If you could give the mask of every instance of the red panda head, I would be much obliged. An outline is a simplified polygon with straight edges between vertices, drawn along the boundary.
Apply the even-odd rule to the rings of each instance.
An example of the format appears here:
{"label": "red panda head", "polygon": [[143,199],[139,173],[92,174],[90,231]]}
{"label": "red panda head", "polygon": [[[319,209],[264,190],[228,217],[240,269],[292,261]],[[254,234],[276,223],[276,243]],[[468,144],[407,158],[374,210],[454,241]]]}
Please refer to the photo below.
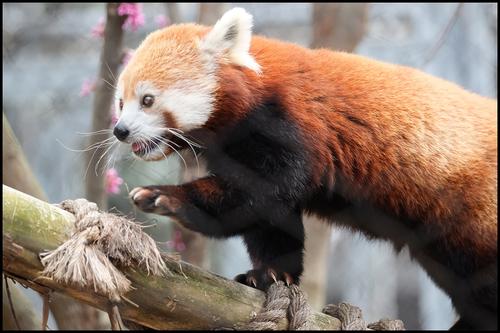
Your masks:
{"label": "red panda head", "polygon": [[219,87],[218,69],[223,65],[232,64],[248,68],[259,73],[260,67],[249,53],[251,37],[252,16],[240,8],[234,8],[225,13],[212,29],[194,24],[175,25],[152,33],[142,42],[119,77],[116,94],[116,108],[120,117],[113,132],[118,139],[132,145],[132,151],[139,157],[146,160],[159,160],[174,151],[174,144],[170,139],[174,137],[182,137],[182,133],[204,126],[215,111],[216,94]]}

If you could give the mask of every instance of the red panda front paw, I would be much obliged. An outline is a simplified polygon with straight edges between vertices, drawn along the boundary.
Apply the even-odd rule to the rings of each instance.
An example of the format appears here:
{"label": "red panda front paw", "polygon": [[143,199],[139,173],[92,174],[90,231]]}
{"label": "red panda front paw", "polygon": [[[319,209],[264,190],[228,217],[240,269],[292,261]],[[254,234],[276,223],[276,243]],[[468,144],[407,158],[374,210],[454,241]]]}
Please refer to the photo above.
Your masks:
{"label": "red panda front paw", "polygon": [[160,189],[151,186],[149,187],[142,187],[134,188],[129,194],[129,196],[132,200],[135,205],[141,210],[148,213],[153,213],[161,215],[173,215],[177,212],[181,205],[179,200],[173,197],[168,195]]}
{"label": "red panda front paw", "polygon": [[278,281],[284,281],[288,285],[294,284],[295,280],[290,273],[284,272],[271,268],[264,268],[262,269],[256,269],[248,271],[246,274],[240,274],[235,277],[234,280],[245,285],[265,291],[267,290],[270,285]]}

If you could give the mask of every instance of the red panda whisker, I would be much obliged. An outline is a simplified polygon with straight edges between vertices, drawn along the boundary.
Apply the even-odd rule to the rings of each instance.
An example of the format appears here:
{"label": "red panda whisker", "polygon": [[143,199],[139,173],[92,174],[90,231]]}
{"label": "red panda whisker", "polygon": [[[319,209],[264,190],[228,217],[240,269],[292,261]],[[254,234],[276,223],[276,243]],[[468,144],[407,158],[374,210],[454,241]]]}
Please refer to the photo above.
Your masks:
{"label": "red panda whisker", "polygon": [[183,135],[174,131],[170,128],[162,128],[160,129],[165,129],[169,131],[172,134],[185,141],[187,142],[185,143],[191,144],[199,148],[204,148],[202,145],[191,140],[190,140]]}
{"label": "red panda whisker", "polygon": [[115,90],[118,88],[103,78],[102,79],[103,81],[109,85],[107,86],[109,86]]}
{"label": "red panda whisker", "polygon": [[110,154],[109,158],[106,163],[104,168],[105,170],[109,169],[110,164],[112,169],[113,168],[115,167],[115,163],[117,159],[117,153],[119,149],[120,145],[117,145],[113,151]]}
{"label": "red panda whisker", "polygon": [[113,130],[111,129],[102,129],[104,130],[100,130],[93,132],[75,132],[76,134],[80,135],[91,136],[89,135],[105,134],[112,133]]}
{"label": "red panda whisker", "polygon": [[66,149],[70,151],[75,152],[81,153],[89,151],[93,149],[94,151],[90,159],[89,160],[87,167],[84,174],[84,179],[85,179],[88,172],[88,170],[93,159],[96,153],[101,146],[105,146],[110,145],[110,148],[114,143],[119,142],[116,140],[112,142],[108,141],[115,138],[114,137],[110,137],[99,142],[93,144],[86,148],[82,150],[78,150],[72,149],[64,145],[60,140],[56,139],[56,141]]}
{"label": "red panda whisker", "polygon": [[56,139],[56,141],[60,144],[66,149],[73,152],[83,152],[90,151],[90,150],[98,148],[98,144],[99,145],[105,144],[103,145],[111,144],[111,142],[106,142],[109,141],[111,139],[115,138],[113,137],[109,137],[111,138],[108,138],[99,142],[93,144],[84,149],[72,149],[64,145],[60,140]]}
{"label": "red panda whisker", "polygon": [[115,76],[109,66],[106,60],[105,63],[109,72],[111,75],[114,81],[116,82],[117,80]]}
{"label": "red panda whisker", "polygon": [[157,150],[161,150],[160,151],[165,158],[166,160],[167,158],[167,157],[164,153],[160,146],[154,141],[152,141],[154,145],[159,149]]}
{"label": "red panda whisker", "polygon": [[193,146],[195,146],[198,148],[204,148],[203,146],[186,138],[186,137],[181,134],[176,132],[177,131],[184,133],[180,130],[166,127],[167,128],[158,128],[161,129],[165,129],[174,135],[187,143],[191,150],[195,158],[197,164],[198,176],[200,173],[200,169],[199,160],[195,150],[194,150]]}
{"label": "red panda whisker", "polygon": [[187,169],[187,164],[185,160],[179,152],[172,146],[164,140],[162,138],[158,138],[158,140],[162,143],[163,143],[169,147],[177,153],[177,154],[182,160],[186,169]]}
{"label": "red panda whisker", "polygon": [[182,160],[185,167],[187,170],[187,164],[185,160],[179,152],[172,146],[167,142],[163,141],[165,140],[160,139],[160,142],[164,144],[176,152],[176,153],[181,159]]}
{"label": "red panda whisker", "polygon": [[85,149],[84,151],[88,151],[89,150],[94,149],[101,145],[106,145],[111,144],[111,141],[117,139],[113,136],[110,137],[96,143],[92,144],[86,148]]}
{"label": "red panda whisker", "polygon": [[158,139],[163,139],[168,141],[168,143],[173,144],[178,148],[182,147],[178,144],[164,137],[158,135],[154,135],[153,138]]}
{"label": "red panda whisker", "polygon": [[187,164],[185,160],[182,156],[174,147],[169,145],[170,144],[164,143],[168,146],[175,151],[177,155],[181,158],[184,164],[185,169],[187,169]]}
{"label": "red panda whisker", "polygon": [[155,144],[154,140],[157,139],[155,140],[159,139],[154,137],[156,136],[147,136],[143,134],[139,133],[136,135],[138,136],[137,141],[138,142],[143,146],[144,146],[145,154],[146,155],[150,154],[152,151],[151,147],[151,143]]}
{"label": "red panda whisker", "polygon": [[[118,139],[111,144],[101,156],[98,160],[96,164],[94,170],[97,177],[98,175],[97,170],[100,162],[102,159],[110,150],[118,141],[119,143]],[[103,168],[102,174],[104,174],[104,170]]]}
{"label": "red panda whisker", "polygon": [[141,144],[145,146],[146,148],[147,146],[147,142],[151,140],[150,139],[144,135],[140,133],[138,133],[137,136],[136,140]]}
{"label": "red panda whisker", "polygon": [[200,173],[200,167],[198,158],[196,152],[193,147],[193,145],[194,145],[199,148],[202,148],[202,146],[190,141],[182,135],[171,130],[172,129],[167,128],[168,131],[179,138],[183,140],[187,143],[191,150],[195,158],[197,165],[198,176]]}
{"label": "red panda whisker", "polygon": [[99,149],[102,145],[109,144],[113,145],[115,143],[119,141],[117,140],[116,140],[112,142],[114,143],[102,143],[97,147],[95,149],[90,159],[89,160],[84,176],[84,179],[86,179],[86,176],[88,172],[91,162],[92,162],[95,155]]}
{"label": "red panda whisker", "polygon": [[182,134],[185,132],[180,129],[174,128],[165,127],[167,128],[163,128],[169,131],[177,133]]}

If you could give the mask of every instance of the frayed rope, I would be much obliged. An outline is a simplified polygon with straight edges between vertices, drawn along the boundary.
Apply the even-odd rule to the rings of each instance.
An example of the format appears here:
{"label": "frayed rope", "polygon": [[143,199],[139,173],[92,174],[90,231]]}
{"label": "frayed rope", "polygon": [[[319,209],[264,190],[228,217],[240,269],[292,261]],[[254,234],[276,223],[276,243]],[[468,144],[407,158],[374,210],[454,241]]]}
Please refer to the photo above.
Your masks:
{"label": "frayed rope", "polygon": [[75,231],[70,239],[54,250],[40,254],[42,264],[44,268],[42,275],[50,277],[59,282],[84,287],[92,287],[95,292],[106,296],[112,300],[118,300],[131,289],[131,282],[114,266],[128,267],[132,266],[141,268],[154,275],[163,275],[170,272],[163,260],[154,240],[150,236],[143,232],[141,226],[123,217],[99,211],[96,204],[83,199],[62,201],[59,207],[75,215]]}
{"label": "frayed rope", "polygon": [[[266,294],[266,300],[263,308],[249,323],[244,329],[251,330],[278,330],[278,325],[284,318],[288,318],[288,330],[318,330],[319,328],[315,325],[311,319],[312,312],[310,306],[307,302],[306,296],[297,285],[288,286],[282,281],[278,281],[270,286]],[[330,315],[338,319],[341,323],[341,330],[405,330],[402,320],[394,320],[384,319],[368,325],[363,321],[361,309],[346,303],[341,303],[338,305],[329,304],[323,309],[323,313]]]}

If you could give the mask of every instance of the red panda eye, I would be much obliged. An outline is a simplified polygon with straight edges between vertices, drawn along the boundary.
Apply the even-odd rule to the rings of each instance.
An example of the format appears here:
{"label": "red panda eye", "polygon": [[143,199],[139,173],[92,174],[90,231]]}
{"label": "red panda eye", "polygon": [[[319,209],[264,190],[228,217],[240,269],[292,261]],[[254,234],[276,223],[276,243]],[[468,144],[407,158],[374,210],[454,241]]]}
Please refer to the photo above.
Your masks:
{"label": "red panda eye", "polygon": [[143,97],[142,104],[145,107],[151,107],[154,102],[154,97],[150,95],[146,95]]}
{"label": "red panda eye", "polygon": [[121,98],[119,101],[119,106],[120,112],[123,108],[123,101]]}

